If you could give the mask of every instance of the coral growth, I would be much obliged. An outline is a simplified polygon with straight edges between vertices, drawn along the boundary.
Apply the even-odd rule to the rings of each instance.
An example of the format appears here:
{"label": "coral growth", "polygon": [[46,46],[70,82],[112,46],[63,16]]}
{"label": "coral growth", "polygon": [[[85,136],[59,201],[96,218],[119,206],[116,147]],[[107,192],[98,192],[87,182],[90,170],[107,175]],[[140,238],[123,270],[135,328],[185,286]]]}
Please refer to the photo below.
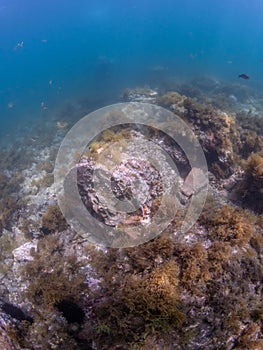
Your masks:
{"label": "coral growth", "polygon": [[241,133],[240,138],[240,142],[238,145],[238,152],[240,156],[244,159],[247,159],[252,153],[256,153],[260,152],[263,148],[263,137],[258,135],[255,131],[251,130],[243,130]]}
{"label": "coral growth", "polygon": [[66,229],[67,228],[67,224],[65,219],[58,206],[56,205],[50,205],[47,209],[47,210],[42,217],[42,224],[41,231],[45,234],[60,232]]}
{"label": "coral growth", "polygon": [[184,106],[184,102],[186,98],[186,96],[178,94],[180,93],[173,91],[171,92],[169,92],[161,96],[157,99],[157,103],[161,106],[167,108],[171,108],[169,109],[175,110],[175,109],[180,111],[180,107],[182,111]]}
{"label": "coral growth", "polygon": [[24,268],[22,274],[23,278],[30,282],[28,287],[24,295],[33,306],[31,313],[33,320],[32,324],[23,323],[10,331],[9,336],[16,335],[16,341],[21,347],[25,348],[30,347],[33,342],[35,348],[56,349],[79,349],[78,340],[74,339],[74,333],[71,324],[74,324],[76,329],[84,322],[84,313],[80,303],[83,293],[88,291],[85,281],[85,275],[81,270],[82,264],[77,261],[76,255],[66,253],[62,244],[57,235],[49,235],[44,238],[40,239],[38,243],[37,250],[32,249],[31,253],[34,259],[28,262]]}
{"label": "coral growth", "polygon": [[136,249],[132,248],[126,248],[126,253],[130,263],[133,269],[137,272],[139,272],[151,270],[161,262],[167,261],[173,254],[174,247],[173,246],[173,240],[168,236],[163,234],[155,239],[143,245],[138,246]]}
{"label": "coral growth", "polygon": [[207,250],[199,242],[190,247],[186,245],[178,246],[177,251],[178,258],[180,262],[182,267],[181,272],[180,281],[184,287],[193,292],[199,294],[206,284],[211,278],[209,271],[208,258]]}
{"label": "coral growth", "polygon": [[254,131],[257,134],[255,135],[263,136],[263,119],[261,115],[255,115],[249,112],[247,113],[243,111],[241,111],[237,113],[236,117],[239,124],[242,128],[244,130]]}
{"label": "coral growth", "polygon": [[10,224],[16,213],[22,204],[22,200],[18,196],[20,184],[23,177],[19,172],[16,173],[11,177],[1,172],[0,173],[0,189],[1,193],[0,204],[0,232],[4,228],[10,229]]}
{"label": "coral growth", "polygon": [[256,154],[252,154],[245,163],[244,166],[245,173],[243,178],[240,182],[236,191],[237,194],[243,206],[251,209],[260,214],[263,214],[263,153],[258,153]]}
{"label": "coral growth", "polygon": [[84,275],[76,273],[79,271],[80,265],[74,255],[68,256],[64,256],[61,244],[57,235],[50,235],[39,240],[37,248],[37,251],[32,250],[32,253],[34,260],[27,263],[23,274],[29,278],[35,276],[27,290],[27,297],[33,302],[44,305],[45,308],[52,308],[57,304],[65,300],[75,299],[80,296],[83,287],[83,283],[85,279]]}
{"label": "coral growth", "polygon": [[197,104],[193,99],[187,98],[184,102],[185,113],[184,114],[185,119],[193,125],[196,134],[202,146],[208,164],[209,170],[215,174],[217,178],[223,178],[228,177],[233,173],[235,165],[235,161],[234,146],[238,139],[238,132],[234,119],[224,112],[216,110],[211,106]]}
{"label": "coral growth", "polygon": [[255,232],[254,223],[255,225],[255,219],[254,215],[247,210],[247,211],[227,205],[223,206],[223,207],[209,213],[207,213],[201,217],[200,221],[208,227],[209,231],[208,235],[213,241],[228,242],[232,245],[236,245],[243,246],[247,244],[252,236]]}
{"label": "coral growth", "polygon": [[[100,349],[107,349],[114,345],[118,344],[126,349],[125,345],[138,341],[142,342],[145,334],[152,333],[165,332],[173,327],[178,327],[183,323],[185,318],[184,314],[180,309],[180,303],[178,299],[179,268],[175,260],[167,260],[172,254],[171,247],[168,247],[168,242],[167,238],[158,239],[148,243],[138,249],[138,261],[137,263],[135,253],[129,249],[124,256],[120,256],[118,251],[111,250],[106,256],[101,252],[92,253],[91,258],[91,262],[93,266],[99,274],[100,280],[100,289],[95,292],[94,296],[97,301],[93,308],[93,319],[96,320],[94,326],[97,330],[96,341]],[[158,253],[157,247],[160,247],[160,263],[154,253]],[[85,337],[95,336],[86,329]],[[149,253],[148,258],[143,256],[142,252]],[[98,295],[103,291],[103,297]],[[158,260],[154,262],[154,257]]]}

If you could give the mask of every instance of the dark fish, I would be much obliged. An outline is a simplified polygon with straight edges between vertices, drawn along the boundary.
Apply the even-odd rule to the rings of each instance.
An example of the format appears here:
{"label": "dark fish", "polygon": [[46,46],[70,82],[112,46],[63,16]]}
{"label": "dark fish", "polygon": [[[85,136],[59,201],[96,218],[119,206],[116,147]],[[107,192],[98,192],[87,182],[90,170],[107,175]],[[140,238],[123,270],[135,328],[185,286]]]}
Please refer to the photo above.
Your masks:
{"label": "dark fish", "polygon": [[20,308],[8,302],[3,302],[1,306],[1,310],[5,313],[10,315],[11,317],[16,319],[19,321],[27,321],[31,323],[33,323],[33,318],[25,314],[23,310]]}
{"label": "dark fish", "polygon": [[242,73],[244,74],[241,74],[237,77],[247,80],[251,78],[246,74]]}

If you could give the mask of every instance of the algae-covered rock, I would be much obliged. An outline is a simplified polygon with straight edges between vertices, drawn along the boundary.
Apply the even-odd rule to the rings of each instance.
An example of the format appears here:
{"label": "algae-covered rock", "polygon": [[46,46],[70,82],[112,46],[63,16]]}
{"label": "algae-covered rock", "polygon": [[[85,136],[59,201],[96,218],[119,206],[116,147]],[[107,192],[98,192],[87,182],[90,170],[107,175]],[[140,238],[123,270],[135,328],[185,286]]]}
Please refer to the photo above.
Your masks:
{"label": "algae-covered rock", "polygon": [[[16,350],[32,349],[87,350],[176,349],[180,350],[217,349],[249,350],[262,348],[263,295],[261,286],[263,278],[262,258],[263,254],[263,200],[262,119],[246,113],[236,117],[229,112],[227,100],[232,99],[231,108],[237,108],[249,98],[249,90],[224,85],[214,79],[202,79],[180,89],[187,97],[175,91],[167,91],[161,96],[151,89],[128,89],[123,97],[128,100],[157,103],[174,112],[168,122],[172,127],[174,114],[184,119],[196,135],[203,148],[208,163],[210,184],[208,200],[198,220],[188,232],[181,234],[180,229],[185,207],[195,193],[202,189],[203,173],[197,168],[190,169],[185,153],[163,133],[148,129],[147,137],[155,142],[168,153],[178,169],[178,199],[182,200],[176,213],[160,235],[137,247],[116,249],[89,245],[85,238],[72,230],[65,221],[57,205],[51,181],[31,182],[32,175],[44,170],[50,175],[53,168],[51,156],[34,150],[40,164],[24,171],[25,180],[19,187],[20,177],[15,173],[1,171],[0,188],[3,197],[0,201],[0,226],[10,226],[10,231],[3,230],[1,239],[1,293],[6,299],[0,306],[0,348]],[[131,200],[133,196],[130,180],[139,174],[144,181],[136,187],[145,200],[138,210],[122,218],[125,225],[131,228],[134,235],[138,234],[138,222],[149,222],[160,206],[163,192],[162,179],[155,168],[139,157],[150,152],[147,145],[139,142],[132,146],[136,160],[124,159],[126,141],[143,131],[141,127],[131,132],[123,127],[120,134],[115,129],[103,131],[101,138],[97,138],[76,162],[78,192],[86,209],[90,209],[94,217],[114,228],[119,222],[116,213],[101,207],[92,185],[94,164],[98,161],[105,146],[116,163],[108,189],[119,200]],[[28,205],[16,200],[24,194],[28,195]],[[117,141],[122,148],[118,153],[113,146]],[[22,224],[26,237],[15,227]],[[70,194],[71,190],[66,178],[64,184]],[[10,159],[14,162],[17,156],[12,152]],[[102,173],[101,179],[104,185],[107,179]],[[31,148],[37,141],[28,142]],[[190,93],[197,99],[189,98]],[[51,141],[50,137],[41,139]],[[18,241],[13,238],[21,236]]]}
{"label": "algae-covered rock", "polygon": [[239,183],[236,189],[237,198],[241,202],[242,206],[249,208],[253,210],[259,214],[263,214],[263,153],[258,153],[252,154],[244,164],[244,168],[245,172],[244,173],[243,178]]}
{"label": "algae-covered rock", "polygon": [[235,145],[239,140],[239,136],[236,123],[234,119],[226,113],[215,109],[211,106],[206,106],[198,104],[194,100],[187,98],[184,102],[184,106],[185,110],[184,117],[193,127],[205,154],[208,165],[210,171],[215,174],[217,178],[223,178],[228,177],[234,172],[235,166]]}
{"label": "algae-covered rock", "polygon": [[139,102],[156,103],[157,97],[158,97],[158,93],[156,90],[148,88],[142,88],[138,87],[138,88],[131,89],[129,88],[126,89],[123,94],[123,98],[125,102]]}
{"label": "algae-covered rock", "polygon": [[67,224],[65,219],[58,206],[54,205],[50,205],[47,209],[47,210],[42,217],[42,224],[41,231],[48,234],[49,233],[60,232],[66,229],[67,228]]}
{"label": "algae-covered rock", "polygon": [[161,106],[167,108],[168,108],[176,112],[184,112],[184,102],[187,97],[178,93],[179,92],[171,91],[173,92],[169,92],[161,96],[157,99],[157,103]]}

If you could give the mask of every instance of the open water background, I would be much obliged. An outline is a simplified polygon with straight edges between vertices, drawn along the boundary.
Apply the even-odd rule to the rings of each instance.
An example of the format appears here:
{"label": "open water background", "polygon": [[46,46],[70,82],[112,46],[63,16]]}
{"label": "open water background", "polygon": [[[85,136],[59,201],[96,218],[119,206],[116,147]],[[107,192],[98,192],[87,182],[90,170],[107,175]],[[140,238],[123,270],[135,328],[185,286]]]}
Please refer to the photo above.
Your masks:
{"label": "open water background", "polygon": [[[74,0],[0,0],[0,101],[1,135],[6,134],[22,121],[29,124],[39,118],[43,118],[42,102],[50,109],[63,104],[68,99],[101,97],[102,105],[112,96],[119,96],[124,88],[148,85],[152,86],[172,77],[180,81],[186,81],[197,77],[209,75],[217,79],[246,84],[259,90],[263,89],[262,79],[263,75],[263,0],[198,0],[161,0],[124,0]],[[241,73],[247,73],[252,79],[242,82],[237,75]]]}

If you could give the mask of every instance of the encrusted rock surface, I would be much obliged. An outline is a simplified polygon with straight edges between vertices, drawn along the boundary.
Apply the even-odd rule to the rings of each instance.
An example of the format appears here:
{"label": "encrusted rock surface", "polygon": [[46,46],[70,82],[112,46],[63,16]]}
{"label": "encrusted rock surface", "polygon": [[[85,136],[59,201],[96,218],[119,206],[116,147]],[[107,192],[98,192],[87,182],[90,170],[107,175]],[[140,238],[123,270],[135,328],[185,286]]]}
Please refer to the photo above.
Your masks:
{"label": "encrusted rock surface", "polygon": [[126,89],[123,94],[123,98],[125,102],[138,102],[155,103],[157,102],[158,92],[155,90],[148,88],[142,88],[138,87],[140,88],[128,89]]}

